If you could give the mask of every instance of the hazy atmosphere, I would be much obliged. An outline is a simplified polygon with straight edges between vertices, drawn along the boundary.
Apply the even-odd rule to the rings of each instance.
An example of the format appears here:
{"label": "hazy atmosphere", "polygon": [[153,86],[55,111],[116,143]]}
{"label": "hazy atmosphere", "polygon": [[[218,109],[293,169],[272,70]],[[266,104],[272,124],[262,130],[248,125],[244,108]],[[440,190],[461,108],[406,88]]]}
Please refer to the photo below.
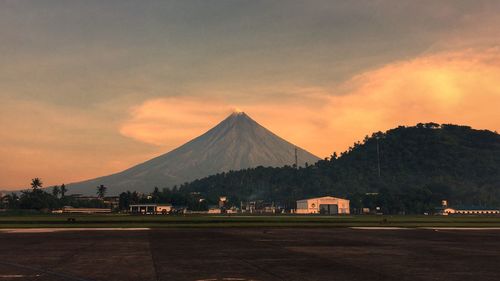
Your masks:
{"label": "hazy atmosphere", "polygon": [[170,150],[203,133],[236,110],[243,111],[274,133],[320,157],[343,151],[355,142],[376,131],[423,122],[466,124],[478,129],[500,130],[500,16],[500,1],[171,1],[0,1],[0,189],[27,188],[32,177],[43,178],[45,186],[73,182],[117,172]]}

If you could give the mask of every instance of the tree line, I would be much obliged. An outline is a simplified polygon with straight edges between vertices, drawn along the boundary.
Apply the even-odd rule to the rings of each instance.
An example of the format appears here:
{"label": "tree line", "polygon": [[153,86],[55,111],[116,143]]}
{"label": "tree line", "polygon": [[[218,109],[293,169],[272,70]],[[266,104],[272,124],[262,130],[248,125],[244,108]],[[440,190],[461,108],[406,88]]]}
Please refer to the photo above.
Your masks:
{"label": "tree line", "polygon": [[94,200],[78,200],[78,198],[73,196],[67,196],[68,189],[65,184],[57,185],[47,189],[43,189],[43,181],[39,178],[33,178],[30,184],[30,189],[21,191],[19,195],[16,193],[11,193],[4,196],[0,202],[0,208],[4,208],[14,210],[18,209],[23,210],[34,210],[38,211],[43,210],[49,210],[60,209],[65,206],[95,208],[102,208],[107,207],[103,200],[106,193],[107,187],[103,185],[97,186],[96,189],[97,198]]}

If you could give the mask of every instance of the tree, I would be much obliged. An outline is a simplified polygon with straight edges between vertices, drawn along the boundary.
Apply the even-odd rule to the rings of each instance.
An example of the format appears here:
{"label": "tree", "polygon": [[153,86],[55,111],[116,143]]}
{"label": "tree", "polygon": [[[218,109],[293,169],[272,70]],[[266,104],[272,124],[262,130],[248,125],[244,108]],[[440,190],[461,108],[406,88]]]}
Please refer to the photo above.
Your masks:
{"label": "tree", "polygon": [[21,209],[42,210],[48,210],[53,209],[59,206],[59,200],[50,194],[40,189],[36,189],[31,192],[27,191],[22,191],[19,201],[19,206]]}
{"label": "tree", "polygon": [[97,194],[99,198],[103,199],[106,193],[107,189],[107,187],[101,184],[101,185],[97,187],[97,190],[96,194]]}
{"label": "tree", "polygon": [[155,187],[153,193],[151,194],[153,202],[158,203],[159,203],[161,194],[158,187]]}
{"label": "tree", "polygon": [[60,187],[59,189],[59,185],[58,187],[57,185],[53,187],[52,190],[52,195],[57,198],[58,198],[58,197],[61,192]]}
{"label": "tree", "polygon": [[122,210],[128,210],[129,208],[131,197],[131,192],[129,191],[125,192],[122,192],[119,196],[119,209]]}
{"label": "tree", "polygon": [[32,179],[31,186],[34,191],[42,187],[43,184],[40,178],[37,177],[37,178]]}
{"label": "tree", "polygon": [[10,209],[14,209],[18,208],[19,204],[19,198],[17,194],[16,193],[12,193],[10,194],[5,196],[6,204],[7,202],[7,207]]}
{"label": "tree", "polygon": [[59,190],[60,189],[61,198],[64,198],[65,196],[66,191],[67,193],[67,189],[64,183],[60,186]]}

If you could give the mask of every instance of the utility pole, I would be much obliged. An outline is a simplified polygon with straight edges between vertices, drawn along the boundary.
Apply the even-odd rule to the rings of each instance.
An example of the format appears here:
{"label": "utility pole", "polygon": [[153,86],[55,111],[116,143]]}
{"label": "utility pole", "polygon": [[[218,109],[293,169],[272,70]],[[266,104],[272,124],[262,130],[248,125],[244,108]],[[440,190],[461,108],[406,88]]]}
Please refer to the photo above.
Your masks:
{"label": "utility pole", "polygon": [[297,148],[295,145],[295,168],[298,169],[298,155]]}

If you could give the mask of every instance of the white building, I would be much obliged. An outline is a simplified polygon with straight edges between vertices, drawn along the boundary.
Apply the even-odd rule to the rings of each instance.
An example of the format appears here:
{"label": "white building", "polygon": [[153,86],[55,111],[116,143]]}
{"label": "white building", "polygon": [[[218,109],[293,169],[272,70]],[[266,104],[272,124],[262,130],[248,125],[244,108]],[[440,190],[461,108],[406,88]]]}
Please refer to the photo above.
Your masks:
{"label": "white building", "polygon": [[135,214],[167,214],[171,212],[172,210],[172,205],[168,204],[131,204],[129,207],[129,212]]}
{"label": "white building", "polygon": [[322,197],[300,200],[297,201],[297,205],[296,214],[328,214],[332,215],[343,214],[350,214],[349,204],[349,200],[345,199],[328,196]]}

